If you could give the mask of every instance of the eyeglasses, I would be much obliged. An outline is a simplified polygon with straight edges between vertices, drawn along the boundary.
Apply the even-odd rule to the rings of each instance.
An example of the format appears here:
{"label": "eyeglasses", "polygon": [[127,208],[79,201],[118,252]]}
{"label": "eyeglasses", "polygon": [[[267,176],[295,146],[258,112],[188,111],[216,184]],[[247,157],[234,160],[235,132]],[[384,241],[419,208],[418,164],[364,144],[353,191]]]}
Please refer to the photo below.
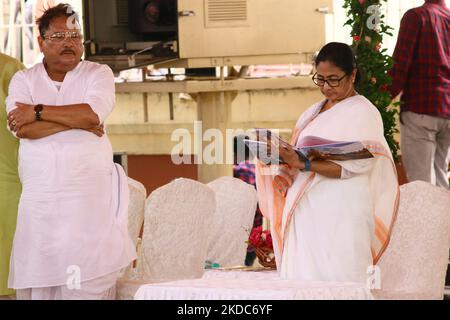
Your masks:
{"label": "eyeglasses", "polygon": [[325,84],[326,83],[331,87],[338,87],[340,83],[340,81],[346,77],[348,75],[346,74],[338,79],[329,79],[327,80],[322,78],[318,78],[316,72],[312,78],[313,82],[318,86],[323,87]]}
{"label": "eyeglasses", "polygon": [[44,36],[41,37],[45,40],[49,40],[53,42],[57,42],[57,43],[65,41],[67,39],[73,40],[76,42],[81,41],[83,37],[84,36],[77,31],[68,31],[66,32],[56,32],[49,36],[42,35]]}

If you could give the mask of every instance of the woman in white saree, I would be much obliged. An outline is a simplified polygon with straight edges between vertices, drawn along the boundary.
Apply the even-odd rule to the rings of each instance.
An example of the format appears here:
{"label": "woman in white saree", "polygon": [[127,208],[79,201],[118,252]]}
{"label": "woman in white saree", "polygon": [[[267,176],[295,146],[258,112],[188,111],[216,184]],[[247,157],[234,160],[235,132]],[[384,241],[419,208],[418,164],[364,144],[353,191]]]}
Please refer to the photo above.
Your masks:
{"label": "woman in white saree", "polygon": [[317,73],[313,77],[314,82],[319,86],[326,99],[312,106],[302,114],[293,133],[291,144],[302,147],[302,137],[317,136],[325,139],[341,141],[361,141],[375,157],[370,159],[339,161],[328,161],[320,160],[302,161],[292,149],[280,148],[279,154],[288,165],[279,167],[276,175],[272,175],[273,169],[261,163],[257,165],[257,184],[259,204],[264,215],[270,219],[278,271],[282,278],[300,280],[366,282],[368,267],[376,264],[387,245],[397,209],[399,192],[395,168],[389,148],[383,134],[383,126],[380,112],[364,97],[357,94],[353,85],[358,76],[356,61],[350,46],[339,43],[330,43],[321,50],[316,60]]}

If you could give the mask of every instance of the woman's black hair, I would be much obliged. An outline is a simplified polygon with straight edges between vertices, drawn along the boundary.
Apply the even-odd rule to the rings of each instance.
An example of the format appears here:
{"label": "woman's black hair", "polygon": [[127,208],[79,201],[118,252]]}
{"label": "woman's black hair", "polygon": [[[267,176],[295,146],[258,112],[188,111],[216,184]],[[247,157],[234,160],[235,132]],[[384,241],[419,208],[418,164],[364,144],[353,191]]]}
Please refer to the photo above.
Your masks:
{"label": "woman's black hair", "polygon": [[351,74],[355,68],[357,70],[355,82],[357,84],[361,77],[360,71],[359,71],[356,58],[354,53],[351,47],[344,43],[332,42],[325,45],[320,51],[315,60],[316,68],[320,62],[324,62],[327,61],[332,63],[336,66],[343,70],[347,75],[351,75]]}

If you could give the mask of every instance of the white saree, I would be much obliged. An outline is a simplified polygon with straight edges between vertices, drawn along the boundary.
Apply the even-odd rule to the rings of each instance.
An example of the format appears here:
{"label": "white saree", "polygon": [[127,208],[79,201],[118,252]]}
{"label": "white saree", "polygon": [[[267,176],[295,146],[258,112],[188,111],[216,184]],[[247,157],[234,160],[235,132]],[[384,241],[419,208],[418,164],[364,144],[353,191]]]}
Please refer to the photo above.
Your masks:
{"label": "white saree", "polygon": [[262,165],[257,176],[258,194],[263,214],[267,215],[271,221],[278,269],[282,278],[299,280],[364,282],[368,278],[367,268],[376,263],[387,245],[398,202],[398,187],[395,169],[387,143],[383,135],[383,127],[381,117],[377,109],[363,96],[358,95],[346,99],[323,113],[319,113],[324,101],[312,106],[299,119],[291,142],[299,147],[303,136],[317,136],[325,139],[341,141],[361,141],[376,156],[372,159],[341,161],[334,161],[342,167],[341,179],[333,179],[311,172],[297,172],[282,195],[273,185],[274,177],[264,175]]}

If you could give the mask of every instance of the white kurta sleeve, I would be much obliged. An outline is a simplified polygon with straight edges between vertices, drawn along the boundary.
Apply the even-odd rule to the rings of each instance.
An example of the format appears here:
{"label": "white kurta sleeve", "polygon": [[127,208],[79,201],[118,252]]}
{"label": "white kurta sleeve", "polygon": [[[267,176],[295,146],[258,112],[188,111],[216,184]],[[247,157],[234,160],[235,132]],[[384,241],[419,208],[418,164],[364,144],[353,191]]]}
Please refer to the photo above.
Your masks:
{"label": "white kurta sleeve", "polygon": [[16,103],[18,102],[26,104],[33,104],[31,94],[27,85],[26,76],[24,71],[18,71],[12,78],[9,85],[8,91],[8,95],[6,99],[6,110],[8,114],[11,111],[16,108]]}
{"label": "white kurta sleeve", "polygon": [[[10,82],[8,90],[8,95],[6,99],[6,110],[7,114],[13,110],[17,108],[16,103],[18,102],[26,104],[34,104],[27,84],[25,71],[18,71],[13,77]],[[17,137],[16,133],[12,132],[7,124],[7,129],[16,137]]]}
{"label": "white kurta sleeve", "polygon": [[89,104],[92,109],[98,116],[101,124],[103,124],[106,119],[112,111],[115,105],[115,89],[114,76],[112,71],[109,67],[105,65],[101,65],[95,72],[89,85],[89,89],[86,95],[85,103]]}

